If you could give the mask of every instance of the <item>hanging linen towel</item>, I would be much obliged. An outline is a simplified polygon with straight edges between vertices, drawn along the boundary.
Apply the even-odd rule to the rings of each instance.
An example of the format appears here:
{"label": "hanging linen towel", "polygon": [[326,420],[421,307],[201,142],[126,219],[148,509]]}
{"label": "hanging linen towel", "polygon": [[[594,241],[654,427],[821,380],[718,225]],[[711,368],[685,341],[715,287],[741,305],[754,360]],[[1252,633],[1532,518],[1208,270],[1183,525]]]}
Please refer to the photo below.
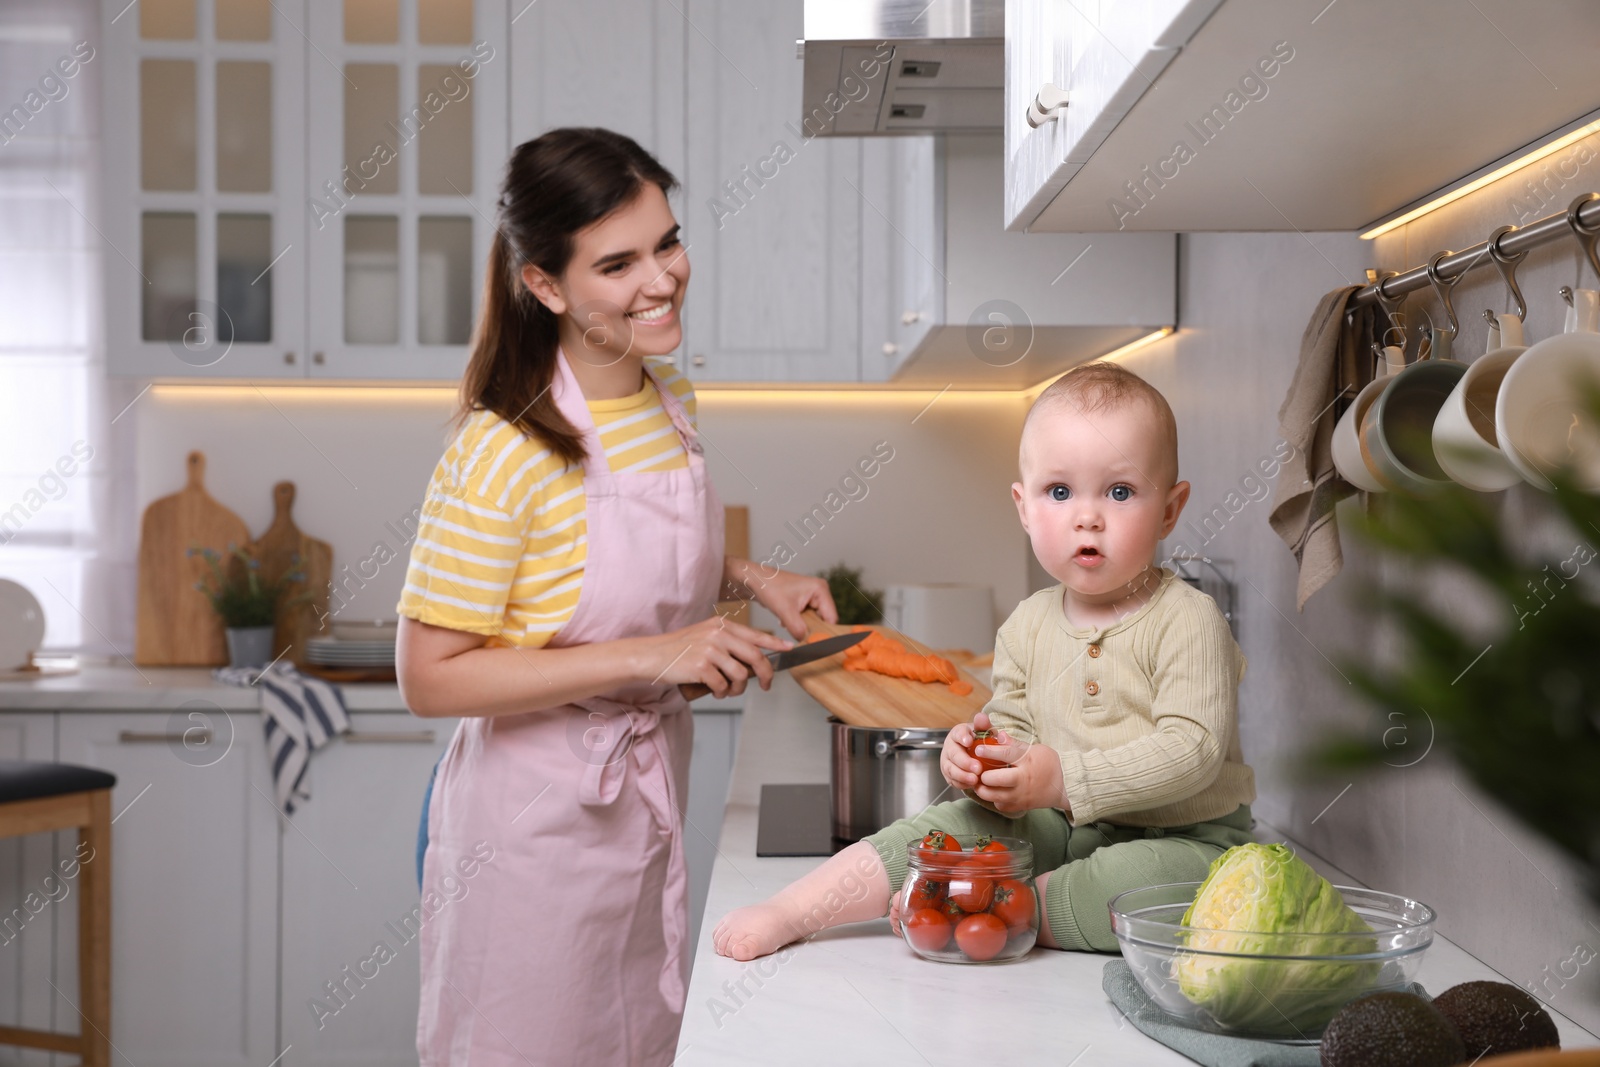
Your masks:
{"label": "hanging linen towel", "polygon": [[273,775],[276,803],[285,814],[292,814],[297,804],[303,803],[311,797],[303,781],[311,753],[327,744],[333,738],[350,730],[349,718],[338,686],[302,674],[288,662],[278,662],[263,670],[255,668],[218,668],[212,673],[216,679],[230,685],[260,689],[262,718],[270,769]]}
{"label": "hanging linen towel", "polygon": [[1294,449],[1277,480],[1269,525],[1291,548],[1298,566],[1296,609],[1301,611],[1309,597],[1340,573],[1342,556],[1334,510],[1338,501],[1358,491],[1338,475],[1332,460],[1331,439],[1338,417],[1364,384],[1361,371],[1373,361],[1363,356],[1373,331],[1373,308],[1359,306],[1347,317],[1349,297],[1360,287],[1347,285],[1328,293],[1321,299],[1303,334],[1299,361],[1287,395],[1279,411],[1279,433]]}

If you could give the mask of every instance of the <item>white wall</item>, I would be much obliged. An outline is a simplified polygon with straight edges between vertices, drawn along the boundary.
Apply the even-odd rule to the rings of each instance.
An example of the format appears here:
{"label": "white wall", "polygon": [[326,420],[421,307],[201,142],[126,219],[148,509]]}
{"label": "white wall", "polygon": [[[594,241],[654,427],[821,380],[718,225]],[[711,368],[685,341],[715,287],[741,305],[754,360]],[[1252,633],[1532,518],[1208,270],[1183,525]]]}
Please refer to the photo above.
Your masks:
{"label": "white wall", "polygon": [[[1439,930],[1592,1031],[1600,1031],[1600,973],[1583,973],[1571,984],[1547,981],[1578,944],[1600,950],[1600,916],[1585,906],[1577,871],[1474,787],[1439,747],[1415,765],[1335,782],[1306,780],[1292,764],[1323,730],[1367,726],[1369,711],[1334,666],[1342,658],[1377,659],[1393,651],[1351,596],[1364,578],[1391,585],[1406,578],[1349,536],[1343,537],[1344,571],[1296,613],[1294,557],[1266,523],[1271,499],[1246,505],[1203,549],[1237,564],[1241,643],[1250,663],[1241,690],[1241,727],[1246,758],[1257,771],[1260,794],[1255,813],[1376,888],[1409,894],[1439,909]],[[1492,187],[1372,244],[1347,234],[1225,234],[1184,236],[1180,254],[1180,333],[1130,357],[1125,364],[1160,387],[1173,404],[1179,424],[1181,473],[1195,486],[1185,519],[1166,546],[1202,547],[1185,524],[1214,508],[1279,441],[1277,413],[1294,371],[1304,324],[1324,291],[1362,281],[1366,266],[1409,269],[1440,248],[1458,249],[1482,239],[1497,225],[1547,215],[1553,206],[1519,220],[1504,188]],[[1529,340],[1560,331],[1558,284],[1575,284],[1574,244],[1565,243],[1533,252],[1520,273],[1529,300]],[[1497,274],[1477,272],[1456,292],[1463,330],[1455,354],[1470,359],[1483,352],[1486,328],[1479,311],[1510,307]],[[1549,520],[1539,493],[1524,486],[1499,496],[1505,521],[1537,544],[1570,537]],[[1470,600],[1464,581],[1440,579],[1429,592],[1455,601]],[[1426,722],[1419,719],[1404,760],[1420,757],[1428,742]],[[1439,317],[1443,308],[1427,293],[1413,303]],[[1360,504],[1353,498],[1340,504],[1341,525]],[[1598,173],[1583,188],[1600,186]]]}
{"label": "white wall", "polygon": [[[871,588],[897,582],[965,582],[992,586],[1000,619],[1027,593],[1027,544],[1009,498],[1023,406],[1017,399],[946,394],[927,407],[932,394],[704,395],[701,422],[711,476],[725,502],[751,508],[751,553],[769,559],[780,540],[796,555],[784,568],[813,573],[840,561],[862,568]],[[270,521],[272,484],[287,478],[297,484],[296,522],[304,532],[332,543],[336,578],[347,564],[366,581],[339,616],[345,618],[392,617],[405,574],[405,520],[421,502],[426,484],[448,436],[453,397],[449,390],[327,390],[239,387],[157,387],[138,402],[137,507],[182,486],[185,454],[195,447],[207,453],[209,491],[259,535]],[[819,505],[880,441],[894,453],[848,502],[806,543],[784,528]],[[380,541],[400,557],[388,565],[360,564],[389,554],[375,549]]]}

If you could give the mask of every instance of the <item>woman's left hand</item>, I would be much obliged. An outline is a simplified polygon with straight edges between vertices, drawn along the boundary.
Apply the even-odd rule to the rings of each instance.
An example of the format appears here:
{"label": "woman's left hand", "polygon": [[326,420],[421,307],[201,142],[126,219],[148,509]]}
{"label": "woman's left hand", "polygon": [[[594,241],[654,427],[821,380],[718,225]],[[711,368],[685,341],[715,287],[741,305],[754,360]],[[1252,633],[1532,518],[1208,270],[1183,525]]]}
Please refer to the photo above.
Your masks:
{"label": "woman's left hand", "polygon": [[798,640],[807,636],[808,629],[801,613],[808,609],[815,609],[828,623],[837,623],[837,611],[826,581],[822,578],[781,571],[770,577],[762,576],[750,578],[748,582],[756,601],[776,615],[781,624]]}

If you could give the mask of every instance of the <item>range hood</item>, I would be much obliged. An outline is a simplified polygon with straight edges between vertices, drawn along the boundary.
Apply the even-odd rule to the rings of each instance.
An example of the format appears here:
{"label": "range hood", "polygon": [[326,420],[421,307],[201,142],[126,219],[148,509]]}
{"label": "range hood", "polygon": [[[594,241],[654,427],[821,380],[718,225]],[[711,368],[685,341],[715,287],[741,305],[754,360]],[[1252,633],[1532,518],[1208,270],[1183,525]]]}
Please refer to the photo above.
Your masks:
{"label": "range hood", "polygon": [[1004,0],[805,0],[803,40],[798,43],[803,66],[802,125],[811,136],[858,136],[992,132],[1002,128],[1005,79]]}

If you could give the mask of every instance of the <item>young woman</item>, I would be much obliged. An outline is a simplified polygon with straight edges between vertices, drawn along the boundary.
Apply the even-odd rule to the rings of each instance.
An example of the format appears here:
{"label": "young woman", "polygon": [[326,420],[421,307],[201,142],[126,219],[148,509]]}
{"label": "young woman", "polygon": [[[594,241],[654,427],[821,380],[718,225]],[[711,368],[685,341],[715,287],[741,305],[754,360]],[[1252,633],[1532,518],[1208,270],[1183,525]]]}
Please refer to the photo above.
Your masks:
{"label": "young woman", "polygon": [[690,384],[662,357],[678,347],[689,265],[668,200],[675,179],[631,139],[600,129],[558,129],[517,147],[508,165],[462,399],[461,427],[432,476],[400,606],[399,681],[408,705],[417,715],[464,717],[434,776],[424,813],[422,975],[418,1044],[423,1067],[541,1063],[671,1064],[683,1006],[689,955],[682,833],[692,721],[678,684],[701,682],[719,696],[741,693],[753,675],[765,689],[773,676],[763,652],[791,642],[716,617],[713,602],[730,594],[760,601],[798,638],[806,607],[837,618],[824,582],[723,556],[723,509],[706,475]]}

